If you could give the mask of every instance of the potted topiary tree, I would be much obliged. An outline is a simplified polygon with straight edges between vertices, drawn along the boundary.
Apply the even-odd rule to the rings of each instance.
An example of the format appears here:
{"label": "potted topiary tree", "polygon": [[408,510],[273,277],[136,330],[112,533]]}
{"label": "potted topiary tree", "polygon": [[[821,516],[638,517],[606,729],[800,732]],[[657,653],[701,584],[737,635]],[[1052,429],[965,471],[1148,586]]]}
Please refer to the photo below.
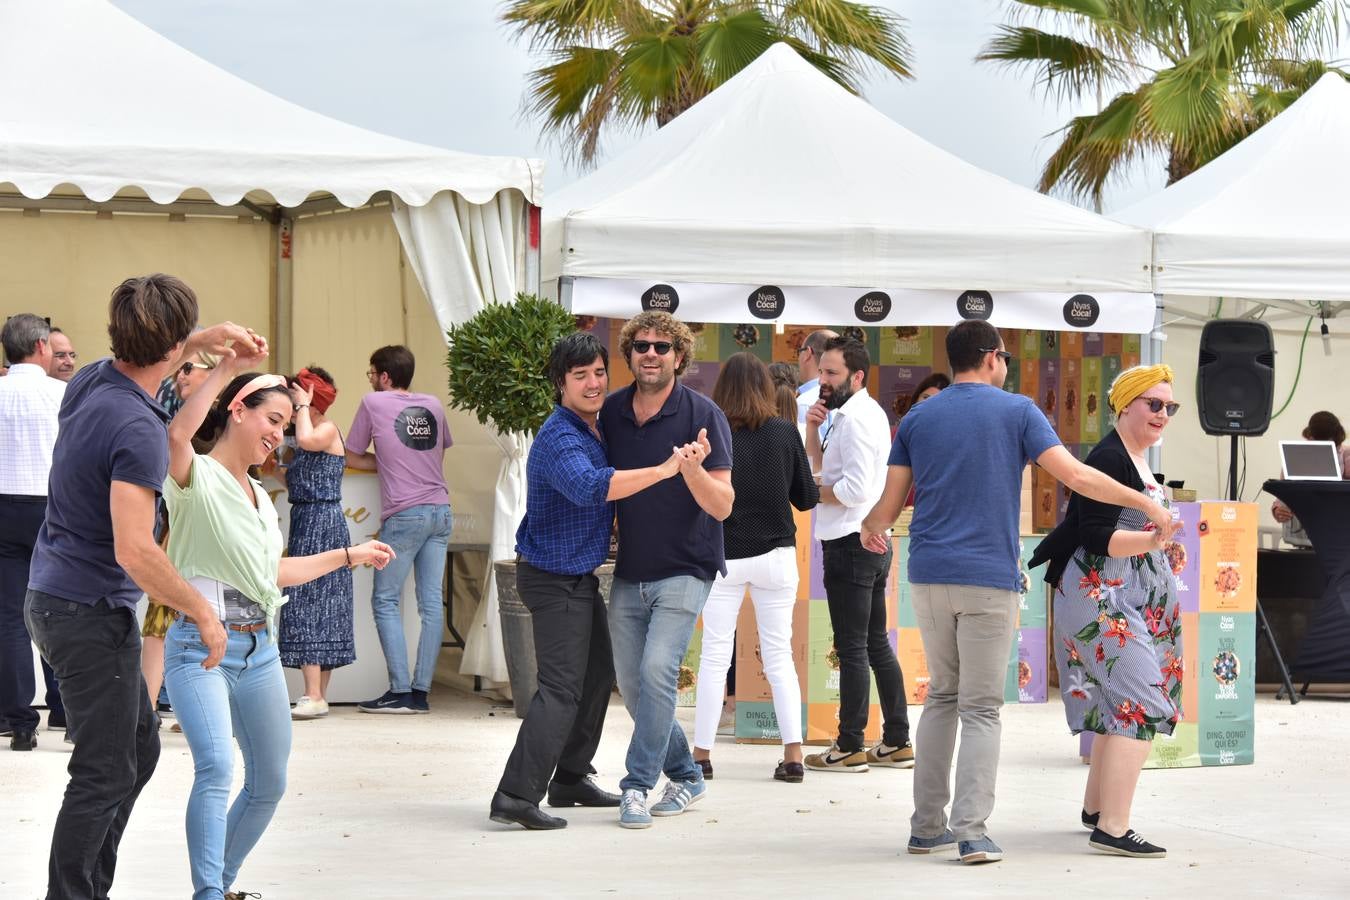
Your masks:
{"label": "potted topiary tree", "polygon": [[[450,407],[470,412],[493,433],[505,457],[499,478],[493,528],[495,546],[508,545],[518,524],[517,512],[525,493],[525,462],[532,439],[554,408],[554,388],[547,375],[547,362],[553,343],[576,329],[576,318],[557,303],[533,295],[517,294],[513,304],[489,303],[468,321],[447,330]],[[516,564],[514,558],[492,561],[506,659],[516,715],[523,718],[537,685],[531,617],[516,590]],[[606,597],[613,570],[599,573]]]}

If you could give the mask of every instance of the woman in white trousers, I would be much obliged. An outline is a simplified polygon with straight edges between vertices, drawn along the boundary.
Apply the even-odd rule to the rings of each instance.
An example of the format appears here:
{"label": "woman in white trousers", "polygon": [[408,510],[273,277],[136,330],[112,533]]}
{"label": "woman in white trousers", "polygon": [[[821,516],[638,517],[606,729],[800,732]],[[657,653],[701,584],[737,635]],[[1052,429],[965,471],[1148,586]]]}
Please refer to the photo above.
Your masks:
{"label": "woman in white trousers", "polygon": [[712,777],[711,753],[722,708],[739,612],[748,588],[755,609],[761,663],[771,691],[785,756],[775,769],[774,779],[799,783],[803,778],[800,686],[791,650],[793,612],[799,586],[792,507],[805,511],[817,505],[819,495],[796,423],[779,417],[767,365],[750,353],[737,353],[723,364],[712,397],[726,415],[732,430],[733,465],[731,478],[737,494],[731,515],[723,523],[727,572],[715,580],[703,611],[703,633],[693,752],[707,779]]}

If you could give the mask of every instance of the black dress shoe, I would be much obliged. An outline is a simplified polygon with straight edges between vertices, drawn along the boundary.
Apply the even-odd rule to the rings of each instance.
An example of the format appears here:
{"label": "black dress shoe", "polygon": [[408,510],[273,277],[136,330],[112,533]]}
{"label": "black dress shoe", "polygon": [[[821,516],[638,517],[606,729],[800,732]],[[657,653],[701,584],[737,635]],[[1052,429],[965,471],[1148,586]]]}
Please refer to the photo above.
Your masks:
{"label": "black dress shoe", "polygon": [[498,791],[492,797],[490,819],[501,824],[518,824],[529,830],[551,830],[567,827],[567,821],[559,817],[555,817],[545,813],[533,804]]}
{"label": "black dress shoe", "polygon": [[620,795],[603,791],[590,776],[575,784],[568,785],[550,781],[547,796],[548,804],[552,807],[568,808],[572,806],[617,808],[621,801]]}
{"label": "black dress shoe", "polygon": [[36,731],[32,729],[16,729],[13,730],[10,740],[10,747],[12,751],[30,751],[36,748],[37,741]]}

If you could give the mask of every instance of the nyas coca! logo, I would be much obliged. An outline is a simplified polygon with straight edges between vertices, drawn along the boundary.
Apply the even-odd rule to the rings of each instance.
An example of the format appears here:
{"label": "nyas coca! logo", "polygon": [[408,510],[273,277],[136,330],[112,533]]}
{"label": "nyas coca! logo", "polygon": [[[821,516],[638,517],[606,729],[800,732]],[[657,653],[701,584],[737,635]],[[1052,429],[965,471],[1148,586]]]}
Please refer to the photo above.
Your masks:
{"label": "nyas coca! logo", "polygon": [[674,313],[679,305],[679,296],[675,289],[667,284],[655,284],[641,295],[641,306],[644,311],[659,311]]}
{"label": "nyas coca! logo", "polygon": [[882,321],[890,314],[892,307],[892,300],[887,293],[880,291],[871,291],[862,296],[854,303],[855,318],[864,322],[877,322]]}
{"label": "nyas coca! logo", "polygon": [[401,443],[411,449],[421,451],[433,450],[438,446],[439,428],[438,422],[433,413],[424,407],[413,405],[404,408],[395,419],[394,426],[395,435]]}
{"label": "nyas coca! logo", "polygon": [[988,291],[978,290],[966,290],[957,299],[957,313],[964,320],[988,320],[992,315],[994,304],[992,296]]}
{"label": "nyas coca! logo", "polygon": [[1085,328],[1090,327],[1096,323],[1100,315],[1100,306],[1097,300],[1089,294],[1077,294],[1070,298],[1063,307],[1063,317],[1066,323],[1072,327],[1079,328]]}
{"label": "nyas coca! logo", "polygon": [[785,294],[779,287],[771,285],[764,285],[751,292],[747,299],[748,311],[755,317],[761,319],[775,319],[783,314],[785,307]]}

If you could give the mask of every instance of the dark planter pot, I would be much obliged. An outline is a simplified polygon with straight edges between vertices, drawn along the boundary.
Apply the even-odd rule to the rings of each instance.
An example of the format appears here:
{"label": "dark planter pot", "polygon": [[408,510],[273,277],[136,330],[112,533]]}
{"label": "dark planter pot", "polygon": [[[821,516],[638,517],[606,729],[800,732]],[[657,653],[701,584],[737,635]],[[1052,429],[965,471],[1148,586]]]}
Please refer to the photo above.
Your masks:
{"label": "dark planter pot", "polygon": [[[531,614],[520,598],[516,582],[516,562],[512,560],[501,560],[494,563],[496,576],[500,619],[502,628],[504,650],[512,693],[514,710],[517,717],[524,718],[537,688],[537,668]],[[613,579],[613,564],[607,562],[596,570],[601,595],[607,606]]]}

